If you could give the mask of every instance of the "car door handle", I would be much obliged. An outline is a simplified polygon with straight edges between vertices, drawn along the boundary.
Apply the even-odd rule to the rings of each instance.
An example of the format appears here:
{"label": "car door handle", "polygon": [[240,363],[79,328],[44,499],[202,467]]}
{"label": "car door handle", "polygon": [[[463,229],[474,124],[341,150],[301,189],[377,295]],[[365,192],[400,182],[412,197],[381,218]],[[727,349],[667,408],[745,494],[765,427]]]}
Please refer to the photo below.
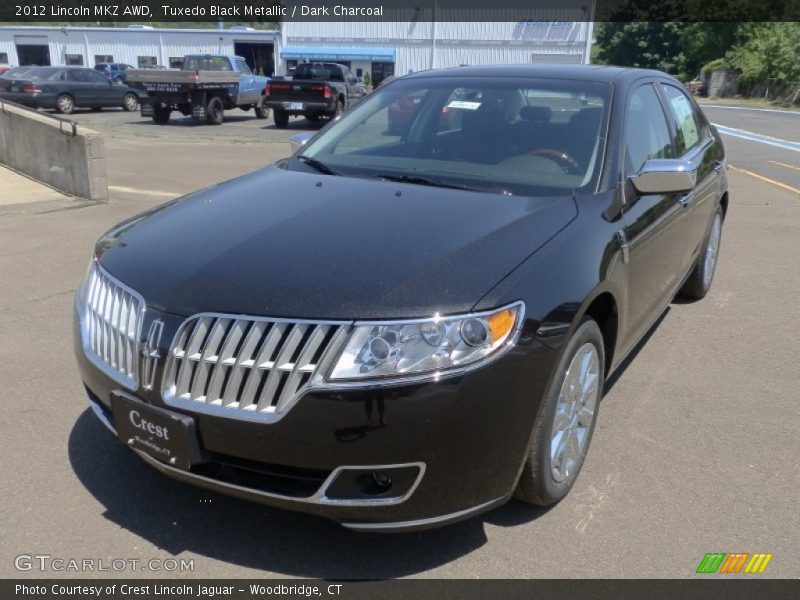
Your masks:
{"label": "car door handle", "polygon": [[713,166],[714,171],[719,172],[724,168],[724,161],[720,160],[721,161],[716,161]]}
{"label": "car door handle", "polygon": [[678,198],[678,203],[685,208],[689,206],[692,201],[694,197],[694,192],[690,192]]}

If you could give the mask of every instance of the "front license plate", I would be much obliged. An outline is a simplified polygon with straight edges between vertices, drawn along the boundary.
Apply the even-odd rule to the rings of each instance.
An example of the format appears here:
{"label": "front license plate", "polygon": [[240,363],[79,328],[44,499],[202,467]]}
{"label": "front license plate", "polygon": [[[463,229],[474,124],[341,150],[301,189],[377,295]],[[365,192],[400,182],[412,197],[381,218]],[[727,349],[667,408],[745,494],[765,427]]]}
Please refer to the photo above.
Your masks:
{"label": "front license plate", "polygon": [[297,102],[294,102],[290,103],[290,110],[303,110],[303,103]]}
{"label": "front license plate", "polygon": [[130,447],[144,452],[156,459],[174,467],[186,470],[201,460],[194,421],[191,417],[149,405],[120,392],[113,392],[111,396],[111,406],[119,439]]}

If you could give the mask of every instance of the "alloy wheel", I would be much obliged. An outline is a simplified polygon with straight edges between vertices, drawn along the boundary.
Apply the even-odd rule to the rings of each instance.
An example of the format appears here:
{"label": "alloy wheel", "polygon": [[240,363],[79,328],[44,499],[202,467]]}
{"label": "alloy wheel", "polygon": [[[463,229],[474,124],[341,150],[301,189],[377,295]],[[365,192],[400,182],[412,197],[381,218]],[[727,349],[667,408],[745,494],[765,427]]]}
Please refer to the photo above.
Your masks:
{"label": "alloy wheel", "polygon": [[598,400],[600,393],[600,363],[597,348],[591,343],[585,343],[577,350],[570,363],[562,384],[556,408],[551,432],[550,455],[551,473],[555,481],[561,482],[568,478],[581,464],[587,448]]}

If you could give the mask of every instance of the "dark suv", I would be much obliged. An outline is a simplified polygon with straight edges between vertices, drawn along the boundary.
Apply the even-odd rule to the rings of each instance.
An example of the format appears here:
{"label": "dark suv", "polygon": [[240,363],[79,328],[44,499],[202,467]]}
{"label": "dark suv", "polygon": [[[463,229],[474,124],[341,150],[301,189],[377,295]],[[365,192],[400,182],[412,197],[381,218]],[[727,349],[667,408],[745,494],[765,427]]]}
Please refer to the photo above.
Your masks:
{"label": "dark suv", "polygon": [[117,63],[111,63],[107,64],[99,64],[95,65],[94,69],[104,74],[109,81],[118,84],[127,84],[127,79],[126,70],[135,68],[132,66],[127,64]]}

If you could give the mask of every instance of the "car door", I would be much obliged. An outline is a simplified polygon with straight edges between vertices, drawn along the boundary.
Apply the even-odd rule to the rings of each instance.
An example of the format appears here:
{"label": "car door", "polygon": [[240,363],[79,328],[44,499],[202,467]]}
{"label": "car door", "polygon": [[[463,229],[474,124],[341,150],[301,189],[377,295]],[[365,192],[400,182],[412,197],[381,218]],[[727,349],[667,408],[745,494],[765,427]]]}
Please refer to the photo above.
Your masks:
{"label": "car door", "polygon": [[246,62],[240,58],[236,58],[236,70],[240,73],[239,96],[238,104],[243,105],[254,104],[259,100],[261,91],[256,83],[256,79]]}
{"label": "car door", "polygon": [[95,105],[96,95],[96,91],[93,85],[89,82],[84,69],[68,69],[63,74],[63,78],[66,82],[65,89],[73,98],[77,107],[87,107]]}
{"label": "car door", "polygon": [[93,93],[92,102],[94,106],[120,106],[125,92],[125,86],[117,85],[110,81],[102,74],[90,69],[84,69],[83,72],[87,81],[91,84]]}
{"label": "car door", "polygon": [[705,240],[708,228],[717,203],[720,186],[721,171],[724,166],[721,148],[716,144],[707,124],[694,104],[682,90],[673,84],[663,82],[658,85],[666,106],[674,136],[676,152],[678,156],[698,166],[697,183],[693,192],[684,199],[688,238],[681,271],[685,273],[693,264]]}
{"label": "car door", "polygon": [[627,254],[629,282],[628,290],[627,317],[629,339],[637,339],[658,315],[658,311],[668,302],[677,284],[687,241],[682,194],[639,194],[630,181],[648,159],[674,158],[673,142],[665,113],[654,85],[650,82],[637,87],[629,94],[626,107],[622,183],[624,187],[625,205],[623,215],[624,228],[620,232],[624,260]]}

